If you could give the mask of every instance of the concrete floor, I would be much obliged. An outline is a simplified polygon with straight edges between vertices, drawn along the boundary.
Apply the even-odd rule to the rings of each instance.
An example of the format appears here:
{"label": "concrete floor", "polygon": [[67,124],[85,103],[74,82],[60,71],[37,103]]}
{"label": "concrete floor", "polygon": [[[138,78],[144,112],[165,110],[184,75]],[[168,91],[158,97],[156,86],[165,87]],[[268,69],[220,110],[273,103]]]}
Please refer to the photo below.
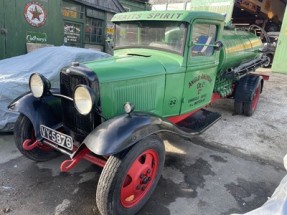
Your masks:
{"label": "concrete floor", "polygon": [[[192,141],[169,135],[169,141],[165,141],[166,149],[166,159],[165,168],[156,190],[147,204],[138,214],[142,215],[163,214],[195,215],[244,213],[262,205],[272,193],[280,181],[286,173],[282,164],[282,160],[287,151],[286,141],[287,99],[287,75],[272,74],[270,81],[266,83],[257,111],[252,117],[236,116],[232,115],[233,105],[231,100],[219,101],[210,108],[222,114],[223,118],[203,134],[192,139]],[[95,203],[95,195],[97,183],[101,169],[84,161],[79,164],[71,173],[60,173],[59,168],[60,163],[68,157],[62,157],[45,163],[36,163],[25,158],[18,153],[13,143],[12,135],[0,135],[0,214],[34,215],[39,214],[85,214],[90,215],[98,213]]]}
{"label": "concrete floor", "polygon": [[[171,136],[169,142],[165,142],[167,152],[166,157],[165,169],[155,192],[144,208],[140,211],[139,215],[169,215],[204,215],[211,214],[216,215],[247,212],[263,204],[272,193],[279,182],[283,177],[285,173],[282,169],[250,158],[246,156],[239,156],[218,148],[205,147],[202,138],[194,138],[193,143],[187,140]],[[4,210],[8,210],[10,214],[24,215],[53,214],[61,215],[76,214],[83,214],[90,215],[99,214],[95,204],[96,185],[100,175],[101,169],[84,161],[69,173],[60,173],[59,168],[60,163],[68,157],[64,156],[48,162],[36,163],[27,159],[19,154],[12,143],[12,136],[4,136],[5,142],[1,141],[1,145],[7,150],[4,159],[1,155],[0,166],[0,215],[5,214]]]}
{"label": "concrete floor", "polygon": [[282,165],[282,160],[287,151],[287,127],[287,75],[269,72],[270,80],[265,82],[263,92],[260,97],[259,103],[256,111],[252,117],[237,116],[233,114],[233,100],[223,100],[216,103],[209,109],[211,109],[222,114],[222,119],[200,136],[204,139],[204,141],[213,145],[235,150],[244,154],[259,158]]}

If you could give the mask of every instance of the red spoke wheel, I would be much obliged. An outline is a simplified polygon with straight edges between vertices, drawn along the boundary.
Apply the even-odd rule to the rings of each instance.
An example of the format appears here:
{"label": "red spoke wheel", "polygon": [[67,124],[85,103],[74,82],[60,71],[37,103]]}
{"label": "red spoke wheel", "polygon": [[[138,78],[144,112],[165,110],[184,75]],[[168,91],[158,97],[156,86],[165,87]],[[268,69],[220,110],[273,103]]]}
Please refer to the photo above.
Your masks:
{"label": "red spoke wheel", "polygon": [[124,215],[134,214],[140,210],[144,204],[148,201],[158,182],[164,165],[165,153],[164,146],[161,140],[156,136],[149,137],[151,138],[140,141],[130,149],[113,156],[110,156],[108,161],[106,164],[100,177],[97,189],[97,205],[102,215],[110,215],[115,214]]}
{"label": "red spoke wheel", "polygon": [[50,160],[61,155],[61,153],[44,144],[40,143],[39,142],[38,146],[31,150],[25,150],[23,147],[23,142],[27,140],[31,140],[30,141],[29,145],[34,143],[36,140],[35,134],[33,126],[31,122],[25,115],[21,114],[20,114],[15,124],[14,131],[14,137],[16,146],[21,153],[28,158],[35,161],[45,161]]}
{"label": "red spoke wheel", "polygon": [[248,116],[252,116],[256,109],[258,104],[261,92],[261,83],[260,83],[255,90],[253,97],[251,101],[252,102],[245,102],[243,105],[243,111],[244,115]]}

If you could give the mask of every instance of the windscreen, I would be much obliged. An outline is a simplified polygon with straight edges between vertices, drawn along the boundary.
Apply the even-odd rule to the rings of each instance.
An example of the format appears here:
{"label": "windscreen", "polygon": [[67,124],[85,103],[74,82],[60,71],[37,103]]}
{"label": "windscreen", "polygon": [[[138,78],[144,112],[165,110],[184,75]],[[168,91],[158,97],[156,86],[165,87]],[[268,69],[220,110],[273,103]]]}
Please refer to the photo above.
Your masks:
{"label": "windscreen", "polygon": [[182,55],[184,50],[184,45],[186,37],[187,29],[187,24],[182,22],[177,22],[147,21],[138,21],[134,22],[122,22],[116,24],[116,39],[115,48],[122,48],[137,47],[144,48],[161,49],[172,52],[175,52]]}

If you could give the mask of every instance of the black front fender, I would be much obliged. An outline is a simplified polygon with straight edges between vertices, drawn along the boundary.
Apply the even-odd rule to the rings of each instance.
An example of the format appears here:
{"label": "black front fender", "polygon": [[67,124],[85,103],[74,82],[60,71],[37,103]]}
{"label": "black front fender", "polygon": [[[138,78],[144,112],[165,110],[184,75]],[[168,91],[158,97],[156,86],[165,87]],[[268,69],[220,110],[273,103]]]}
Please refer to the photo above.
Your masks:
{"label": "black front fender", "polygon": [[129,115],[127,114],[116,117],[105,122],[100,125],[87,136],[83,142],[93,153],[103,156],[115,154],[120,152],[128,148],[133,145],[137,142],[153,134],[161,132],[169,132],[174,133],[178,135],[188,137],[193,136],[197,132],[184,131],[172,123],[160,117],[150,113],[134,112]]}
{"label": "black front fender", "polygon": [[38,140],[41,139],[40,130],[40,125],[42,124],[52,128],[54,128],[62,122],[62,118],[61,99],[52,95],[52,94],[47,95],[40,99],[35,98],[31,93],[26,93],[13,101],[8,107],[9,110],[19,112],[23,114],[29,118],[33,125],[36,137]]}

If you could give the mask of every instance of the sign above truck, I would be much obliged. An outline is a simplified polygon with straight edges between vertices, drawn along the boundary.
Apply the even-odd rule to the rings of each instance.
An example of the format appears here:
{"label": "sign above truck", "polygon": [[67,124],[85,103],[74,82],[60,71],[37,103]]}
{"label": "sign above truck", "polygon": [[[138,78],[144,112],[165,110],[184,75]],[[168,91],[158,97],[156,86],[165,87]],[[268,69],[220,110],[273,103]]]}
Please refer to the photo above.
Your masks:
{"label": "sign above truck", "polygon": [[133,12],[116,14],[112,19],[111,21],[113,22],[126,21],[146,20],[155,21],[183,21],[190,22],[191,20],[196,18],[201,19],[207,19],[211,18],[214,20],[220,20],[218,21],[224,20],[224,16],[221,15],[217,13],[202,12],[193,12],[191,13],[187,11],[146,11],[144,12]]}

